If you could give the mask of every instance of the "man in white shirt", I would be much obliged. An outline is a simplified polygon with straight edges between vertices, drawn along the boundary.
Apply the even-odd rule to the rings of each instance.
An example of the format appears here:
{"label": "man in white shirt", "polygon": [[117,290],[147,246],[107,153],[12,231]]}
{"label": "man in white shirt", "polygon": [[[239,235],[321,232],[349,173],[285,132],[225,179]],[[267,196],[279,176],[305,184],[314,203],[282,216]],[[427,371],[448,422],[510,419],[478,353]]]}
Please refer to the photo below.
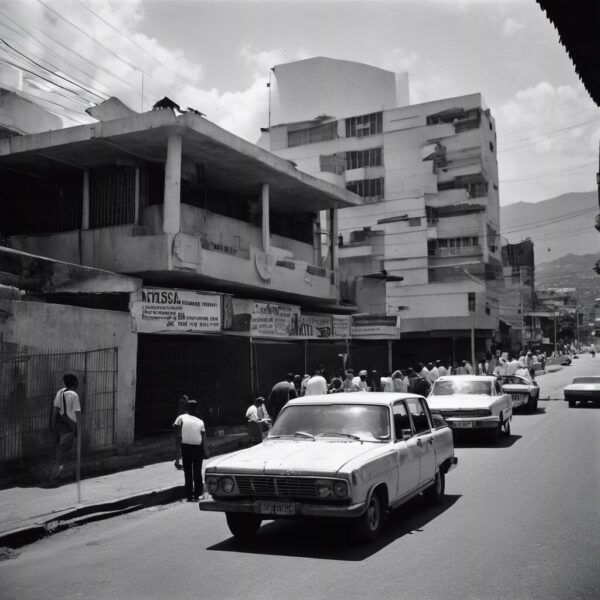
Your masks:
{"label": "man in white shirt", "polygon": [[202,471],[202,463],[205,456],[205,426],[203,421],[196,416],[197,410],[197,402],[194,400],[189,400],[187,404],[187,413],[178,416],[173,424],[173,426],[181,431],[181,441],[182,459],[185,482],[185,489],[187,500],[191,502],[199,499],[203,492]]}
{"label": "man in white shirt", "polygon": [[438,371],[439,377],[446,376],[448,373],[448,371],[445,366],[444,366],[440,360],[436,360],[436,367]]}
{"label": "man in white shirt", "polygon": [[78,386],[78,378],[72,373],[66,373],[63,377],[64,387],[58,391],[53,403],[52,428],[57,437],[56,458],[55,465],[48,485],[54,487],[58,485],[59,479],[78,433],[78,426],[81,409],[78,395],[75,390]]}
{"label": "man in white shirt", "polygon": [[313,375],[308,381],[306,385],[306,389],[305,394],[306,396],[323,394],[327,394],[328,389],[327,387],[327,383],[324,377],[321,375],[319,370],[315,370]]}
{"label": "man in white shirt", "polygon": [[426,376],[427,381],[432,385],[439,377],[440,376],[438,368],[431,363],[431,362],[427,364],[427,366],[428,372]]}

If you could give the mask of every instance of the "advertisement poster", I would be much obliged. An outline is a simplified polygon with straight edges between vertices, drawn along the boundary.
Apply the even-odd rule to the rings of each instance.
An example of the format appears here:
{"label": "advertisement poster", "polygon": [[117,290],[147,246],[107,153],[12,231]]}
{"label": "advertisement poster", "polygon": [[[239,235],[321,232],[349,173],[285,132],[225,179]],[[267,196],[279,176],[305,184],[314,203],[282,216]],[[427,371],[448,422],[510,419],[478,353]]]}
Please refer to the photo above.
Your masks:
{"label": "advertisement poster", "polygon": [[141,291],[141,299],[133,302],[131,309],[135,331],[139,333],[174,333],[197,332],[203,333],[221,331],[221,295],[189,290],[158,288],[148,288],[144,287]]}
{"label": "advertisement poster", "polygon": [[400,318],[396,316],[374,315],[353,315],[351,323],[351,336],[359,338],[362,337],[375,337],[396,338],[400,338]]}
{"label": "advertisement poster", "polygon": [[300,317],[300,330],[299,335],[303,338],[332,338],[333,330],[332,316],[325,314],[302,314]]}
{"label": "advertisement poster", "polygon": [[351,319],[350,315],[332,315],[333,338],[339,338],[346,339],[350,337],[350,325]]}
{"label": "advertisement poster", "polygon": [[300,326],[300,306],[277,303],[260,302],[246,299],[232,298],[226,301],[230,304],[229,316],[223,329],[235,332],[245,332],[257,337],[297,337]]}

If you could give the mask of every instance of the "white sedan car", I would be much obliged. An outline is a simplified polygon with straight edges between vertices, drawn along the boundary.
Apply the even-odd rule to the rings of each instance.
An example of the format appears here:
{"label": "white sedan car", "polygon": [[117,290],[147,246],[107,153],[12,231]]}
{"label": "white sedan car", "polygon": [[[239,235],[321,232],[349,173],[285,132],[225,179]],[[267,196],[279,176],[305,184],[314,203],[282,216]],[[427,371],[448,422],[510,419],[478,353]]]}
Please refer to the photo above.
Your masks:
{"label": "white sedan car", "polygon": [[488,430],[491,441],[497,441],[502,428],[508,437],[510,433],[510,423],[513,412],[513,401],[510,394],[504,392],[499,382],[495,376],[456,375],[439,377],[434,383],[428,397],[428,403],[432,412],[440,414],[448,424],[452,430]]}
{"label": "white sedan car", "polygon": [[516,375],[499,376],[498,379],[503,391],[511,395],[513,402],[513,409],[522,407],[529,412],[536,412],[540,393],[540,389],[536,381],[528,377]]}
{"label": "white sedan car", "polygon": [[568,385],[564,388],[564,397],[570,408],[574,408],[579,400],[581,406],[589,402],[600,403],[600,376],[583,376],[574,378],[572,383]]}
{"label": "white sedan car", "polygon": [[421,492],[432,500],[440,501],[444,493],[445,474],[458,463],[454,453],[452,434],[443,419],[432,417],[425,398],[412,394],[355,392],[303,397],[289,401],[279,415],[266,440],[256,446],[211,460],[205,470],[205,483],[213,499],[200,501],[200,511],[224,511],[231,533],[242,539],[253,538],[264,519],[320,517],[345,519],[362,540],[373,541],[381,532],[387,513]]}

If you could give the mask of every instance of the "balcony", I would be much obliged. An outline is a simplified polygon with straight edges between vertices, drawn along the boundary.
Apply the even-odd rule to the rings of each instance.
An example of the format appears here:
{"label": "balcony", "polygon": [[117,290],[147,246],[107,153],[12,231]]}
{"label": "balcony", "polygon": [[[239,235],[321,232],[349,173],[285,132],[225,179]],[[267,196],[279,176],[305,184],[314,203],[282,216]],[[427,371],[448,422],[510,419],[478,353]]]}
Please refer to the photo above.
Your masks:
{"label": "balcony", "polygon": [[312,245],[272,234],[269,254],[263,253],[261,245],[261,229],[249,223],[182,204],[180,232],[171,237],[162,232],[162,205],[145,207],[141,216],[142,226],[126,225],[31,236],[12,236],[9,244],[16,249],[56,259],[126,274],[137,275],[155,284],[218,288],[224,291],[270,292],[296,300],[308,298],[326,302],[336,300],[335,272],[314,264]]}

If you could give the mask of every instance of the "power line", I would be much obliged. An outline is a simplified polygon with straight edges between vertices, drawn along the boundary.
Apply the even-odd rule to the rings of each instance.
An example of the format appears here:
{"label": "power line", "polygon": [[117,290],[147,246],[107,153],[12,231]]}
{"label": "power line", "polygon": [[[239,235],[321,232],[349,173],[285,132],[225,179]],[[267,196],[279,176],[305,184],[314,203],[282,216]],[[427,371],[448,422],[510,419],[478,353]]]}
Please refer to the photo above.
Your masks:
{"label": "power line", "polygon": [[547,177],[561,176],[565,174],[571,173],[579,170],[586,169],[597,164],[596,160],[577,166],[571,166],[563,169],[557,170],[556,169],[548,171],[535,173],[534,175],[527,177],[512,179],[503,179],[498,182],[502,184],[522,182]]}

